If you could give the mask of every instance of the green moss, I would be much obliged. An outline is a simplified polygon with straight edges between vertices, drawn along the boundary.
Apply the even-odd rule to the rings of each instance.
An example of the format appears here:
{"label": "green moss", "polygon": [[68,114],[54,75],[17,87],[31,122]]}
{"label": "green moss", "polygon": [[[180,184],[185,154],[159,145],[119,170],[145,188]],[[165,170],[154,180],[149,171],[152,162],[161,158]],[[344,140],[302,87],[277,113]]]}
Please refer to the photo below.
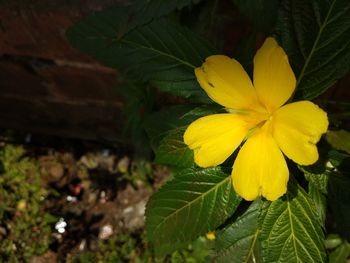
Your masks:
{"label": "green moss", "polygon": [[0,160],[2,167],[0,174],[0,225],[3,229],[3,233],[0,237],[0,262],[25,262],[36,255],[40,255],[46,252],[50,243],[51,229],[49,224],[51,216],[43,211],[42,205],[48,194],[47,190],[41,185],[40,176],[36,162],[29,158],[23,156],[25,152],[23,148],[4,144],[0,150]]}

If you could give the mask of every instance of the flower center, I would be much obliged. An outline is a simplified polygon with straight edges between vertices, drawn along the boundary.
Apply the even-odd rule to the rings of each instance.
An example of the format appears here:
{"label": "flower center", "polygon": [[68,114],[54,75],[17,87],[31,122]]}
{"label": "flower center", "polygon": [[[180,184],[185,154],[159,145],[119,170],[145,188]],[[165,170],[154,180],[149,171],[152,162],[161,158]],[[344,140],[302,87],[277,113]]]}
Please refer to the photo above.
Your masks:
{"label": "flower center", "polygon": [[254,116],[253,120],[254,118],[255,125],[253,126],[258,127],[259,127],[263,126],[266,122],[272,119],[272,114],[270,112],[264,111],[255,111],[252,113]]}
{"label": "flower center", "polygon": [[227,109],[226,110],[230,113],[237,114],[242,115],[242,116],[245,120],[247,126],[250,131],[255,130],[255,128],[261,128],[267,121],[271,121],[273,118],[273,114],[262,107],[258,107],[254,109],[243,110]]}

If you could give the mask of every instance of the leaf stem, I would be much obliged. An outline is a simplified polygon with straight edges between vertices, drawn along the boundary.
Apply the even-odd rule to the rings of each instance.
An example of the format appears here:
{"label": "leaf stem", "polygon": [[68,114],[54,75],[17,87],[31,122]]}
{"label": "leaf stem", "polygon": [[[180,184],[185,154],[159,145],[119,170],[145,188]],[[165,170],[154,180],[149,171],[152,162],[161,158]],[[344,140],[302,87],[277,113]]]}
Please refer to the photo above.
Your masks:
{"label": "leaf stem", "polygon": [[251,256],[253,258],[253,262],[256,262],[255,257],[253,252],[256,244],[257,239],[259,235],[260,231],[258,228],[255,234],[254,233],[254,238],[248,254],[244,262],[245,263],[251,262],[250,261]]}

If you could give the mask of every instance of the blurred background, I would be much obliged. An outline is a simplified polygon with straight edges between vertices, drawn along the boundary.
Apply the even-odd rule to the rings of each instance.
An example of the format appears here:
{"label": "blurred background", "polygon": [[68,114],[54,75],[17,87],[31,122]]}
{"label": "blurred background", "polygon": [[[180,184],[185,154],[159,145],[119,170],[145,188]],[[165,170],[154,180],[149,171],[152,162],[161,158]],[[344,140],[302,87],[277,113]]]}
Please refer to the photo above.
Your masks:
{"label": "blurred background", "polygon": [[[146,243],[144,237],[144,210],[148,198],[168,177],[167,168],[151,164],[149,144],[142,146],[143,136],[138,143],[145,151],[140,154],[135,148],[135,143],[129,139],[128,120],[123,115],[123,108],[128,102],[117,90],[120,77],[116,71],[100,64],[95,60],[70,46],[65,37],[65,31],[82,17],[113,5],[125,5],[126,1],[107,0],[67,1],[30,1],[12,0],[0,2],[0,208],[0,262],[169,262],[200,261],[208,254],[205,239],[198,240],[190,247],[167,257],[156,259],[152,250]],[[137,104],[136,117],[143,112],[143,104]],[[140,132],[135,130],[137,142]]]}
{"label": "blurred background", "polygon": [[14,1],[0,1],[0,26],[1,30],[0,47],[1,58],[0,62],[1,110],[0,109],[1,127],[30,132],[63,137],[99,141],[116,142],[120,133],[120,110],[122,103],[120,96],[111,89],[119,81],[115,71],[101,65],[86,55],[71,47],[65,39],[65,31],[82,17],[114,4],[120,4],[122,1],[26,1]]}

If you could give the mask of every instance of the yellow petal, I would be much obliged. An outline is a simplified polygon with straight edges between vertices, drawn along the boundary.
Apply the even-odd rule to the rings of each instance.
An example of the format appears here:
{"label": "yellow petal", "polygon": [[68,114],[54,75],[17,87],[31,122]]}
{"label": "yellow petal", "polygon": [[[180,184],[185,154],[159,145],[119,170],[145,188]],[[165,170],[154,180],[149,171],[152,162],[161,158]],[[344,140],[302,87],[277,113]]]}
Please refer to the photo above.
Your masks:
{"label": "yellow petal", "polygon": [[283,155],[268,129],[269,123],[266,123],[263,127],[257,131],[248,139],[239,152],[233,166],[232,175],[232,180],[235,191],[246,200],[250,201],[255,199],[261,195],[270,201],[274,201],[287,192],[287,184],[289,176],[289,173],[287,165]]}
{"label": "yellow petal", "polygon": [[327,114],[315,104],[309,101],[300,101],[294,103],[288,104],[277,110],[273,115],[273,135],[284,154],[295,162],[301,165],[309,165],[315,163],[318,159],[318,152],[315,144],[318,142],[322,134],[326,132],[328,127],[328,121]]}
{"label": "yellow petal", "polygon": [[254,105],[259,104],[251,81],[248,75],[240,64],[235,60],[223,55],[214,55],[209,57],[208,57],[201,67],[195,69],[195,73],[198,81],[201,86],[206,92],[211,99],[219,104],[232,109],[250,109]]}
{"label": "yellow petal", "polygon": [[261,48],[257,52],[254,59],[254,85],[259,99],[271,113],[272,112],[281,106],[291,97],[296,85],[296,79],[288,61],[288,58],[284,51],[273,38],[267,38]]}
{"label": "yellow petal", "polygon": [[216,114],[203,117],[191,123],[185,132],[184,137],[184,142],[188,145],[190,149],[194,150],[194,159],[196,164],[201,167],[206,167],[215,166],[221,164],[230,156],[243,140],[249,128],[245,120],[241,115],[226,113],[224,114]]}

